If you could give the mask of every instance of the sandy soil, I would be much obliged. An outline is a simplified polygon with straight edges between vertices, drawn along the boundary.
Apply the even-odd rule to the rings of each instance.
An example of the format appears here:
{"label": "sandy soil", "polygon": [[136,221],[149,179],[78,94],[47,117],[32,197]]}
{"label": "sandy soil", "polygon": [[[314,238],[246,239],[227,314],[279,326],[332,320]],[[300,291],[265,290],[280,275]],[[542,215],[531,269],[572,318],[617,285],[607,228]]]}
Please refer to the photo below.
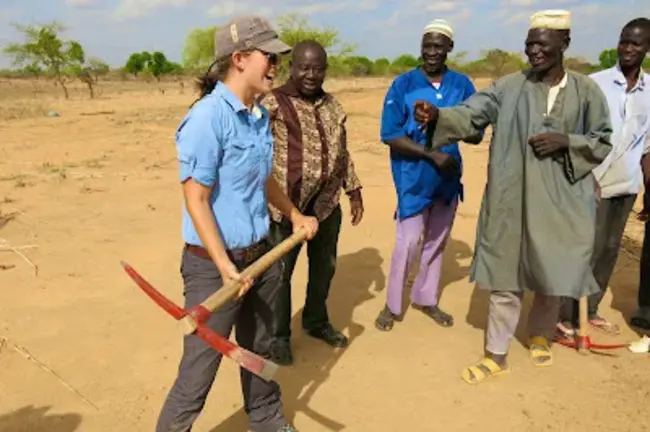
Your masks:
{"label": "sandy soil", "polygon": [[[3,82],[0,91],[11,96],[0,103],[0,213],[14,218],[0,228],[0,239],[16,246],[39,246],[20,250],[38,266],[38,273],[15,252],[0,251],[0,265],[16,266],[0,273],[0,430],[10,432],[151,431],[175,373],[181,350],[181,329],[134,285],[120,267],[120,259],[130,263],[164,293],[182,305],[180,275],[180,193],[175,162],[174,129],[194,96],[174,83],[159,85],[103,84],[98,98],[90,102],[81,90],[73,90],[71,101],[32,95],[29,87]],[[456,324],[451,330],[439,327],[409,308],[403,321],[389,334],[376,331],[372,323],[383,302],[394,233],[392,215],[395,204],[386,148],[378,142],[379,114],[387,80],[330,81],[329,85],[349,112],[350,147],[363,184],[366,214],[361,226],[353,227],[346,216],[341,236],[338,268],[329,303],[333,322],[352,338],[349,348],[335,352],[299,331],[306,272],[304,252],[295,275],[295,366],[279,371],[287,414],[301,431],[476,431],[563,431],[640,431],[646,427],[650,385],[649,357],[622,350],[584,357],[567,348],[555,347],[556,361],[552,368],[535,369],[520,341],[513,342],[511,358],[513,373],[472,387],[460,380],[460,371],[481,357],[487,297],[468,282],[477,215],[485,178],[488,152],[487,141],[477,147],[464,146],[466,199],[460,207],[444,262],[442,307],[455,316]],[[592,335],[600,342],[632,341],[640,336],[625,324],[636,305],[639,245],[644,227],[631,218],[623,251],[601,312],[624,328],[620,338]],[[196,428],[197,432],[247,431],[236,367],[225,360]],[[49,118],[42,111],[55,109],[61,117]]]}

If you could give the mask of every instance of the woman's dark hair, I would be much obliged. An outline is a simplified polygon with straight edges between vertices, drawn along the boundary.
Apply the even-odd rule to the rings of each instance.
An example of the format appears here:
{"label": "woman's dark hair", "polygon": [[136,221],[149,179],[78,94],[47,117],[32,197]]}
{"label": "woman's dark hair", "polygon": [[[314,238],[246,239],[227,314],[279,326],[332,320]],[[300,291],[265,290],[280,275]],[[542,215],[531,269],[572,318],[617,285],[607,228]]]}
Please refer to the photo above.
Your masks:
{"label": "woman's dark hair", "polygon": [[[193,105],[214,90],[219,81],[224,81],[230,68],[233,65],[231,56],[227,56],[216,60],[210,65],[206,73],[198,78],[195,83],[196,88],[200,94],[199,98],[191,105]],[[242,51],[247,56],[252,50]]]}
{"label": "woman's dark hair", "polygon": [[229,56],[224,58],[218,59],[211,64],[205,74],[201,76],[196,80],[195,85],[200,94],[198,99],[192,103],[192,106],[201,99],[213,91],[219,81],[223,81],[225,79],[229,69],[232,64],[232,57]]}

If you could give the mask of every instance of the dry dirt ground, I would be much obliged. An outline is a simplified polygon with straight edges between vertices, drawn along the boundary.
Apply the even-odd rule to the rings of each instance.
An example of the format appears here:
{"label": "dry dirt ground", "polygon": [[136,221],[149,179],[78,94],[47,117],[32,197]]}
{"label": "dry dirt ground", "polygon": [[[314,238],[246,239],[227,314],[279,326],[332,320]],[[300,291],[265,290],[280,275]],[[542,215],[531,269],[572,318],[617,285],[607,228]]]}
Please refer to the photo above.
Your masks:
{"label": "dry dirt ground", "polygon": [[[97,100],[88,100],[82,89],[73,90],[70,102],[55,98],[50,84],[34,93],[30,84],[2,82],[0,92],[0,210],[6,222],[0,229],[0,240],[16,247],[38,267],[38,272],[19,255],[2,247],[0,264],[11,268],[0,272],[0,431],[63,432],[151,431],[175,373],[181,350],[181,329],[134,285],[120,267],[120,259],[129,262],[164,293],[182,305],[179,270],[181,197],[175,161],[174,130],[193,97],[187,85],[183,91],[176,82],[159,85],[103,83]],[[378,142],[379,112],[388,80],[330,81],[329,85],[348,111],[350,147],[363,185],[366,211],[362,225],[353,228],[347,216],[342,230],[338,268],[329,303],[333,322],[352,338],[349,348],[337,352],[303,335],[298,321],[307,277],[304,253],[295,274],[295,366],[279,371],[287,414],[301,431],[517,431],[645,431],[650,388],[649,357],[624,350],[584,357],[567,348],[555,347],[556,361],[552,368],[535,369],[520,341],[512,342],[512,373],[473,387],[460,380],[461,369],[481,358],[487,297],[468,281],[477,214],[485,180],[488,150],[487,141],[477,147],[464,146],[466,199],[460,207],[445,258],[441,305],[456,318],[455,327],[445,330],[411,309],[390,334],[376,331],[372,323],[383,304],[394,231],[392,216],[395,204],[386,148]],[[636,305],[639,245],[643,227],[631,217],[625,245],[601,312],[622,326],[620,338],[592,334],[599,342],[632,341],[640,336],[625,324]],[[236,367],[225,360],[195,430],[209,432],[247,431]],[[58,111],[60,118],[43,116],[49,108]]]}

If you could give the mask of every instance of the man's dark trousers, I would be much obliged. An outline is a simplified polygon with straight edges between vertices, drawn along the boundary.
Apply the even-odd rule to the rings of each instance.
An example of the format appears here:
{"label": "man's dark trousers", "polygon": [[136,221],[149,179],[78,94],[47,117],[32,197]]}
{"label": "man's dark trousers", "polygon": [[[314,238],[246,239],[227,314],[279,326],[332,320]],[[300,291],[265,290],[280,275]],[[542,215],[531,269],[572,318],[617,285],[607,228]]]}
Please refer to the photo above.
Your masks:
{"label": "man's dark trousers", "polygon": [[650,250],[650,220],[645,222],[645,230],[640,265],[640,276],[638,296],[638,304],[643,320],[645,323],[642,327],[650,330]]}
{"label": "man's dark trousers", "polygon": [[[605,294],[617,260],[622,239],[627,221],[636,199],[636,195],[623,195],[616,197],[601,199],[597,209],[596,226],[596,235],[591,263],[593,273],[600,290],[588,297],[588,318],[592,319],[598,317],[598,307]],[[579,310],[578,301],[570,298],[564,298],[560,312],[560,322],[570,323],[575,326],[578,324]]]}
{"label": "man's dark trousers", "polygon": [[[337,206],[330,215],[320,222],[317,234],[307,242],[308,268],[309,266],[306,299],[302,315],[302,327],[307,331],[314,330],[329,323],[329,319],[326,302],[329,294],[330,287],[336,268],[338,240],[342,218],[341,206]],[[282,259],[282,272],[277,309],[277,320],[275,332],[275,339],[279,342],[289,343],[291,335],[291,314],[292,310],[291,301],[291,280],[301,248],[299,244]],[[272,239],[276,244],[291,236],[293,230],[291,224],[287,222],[276,223],[272,222],[270,231]]]}

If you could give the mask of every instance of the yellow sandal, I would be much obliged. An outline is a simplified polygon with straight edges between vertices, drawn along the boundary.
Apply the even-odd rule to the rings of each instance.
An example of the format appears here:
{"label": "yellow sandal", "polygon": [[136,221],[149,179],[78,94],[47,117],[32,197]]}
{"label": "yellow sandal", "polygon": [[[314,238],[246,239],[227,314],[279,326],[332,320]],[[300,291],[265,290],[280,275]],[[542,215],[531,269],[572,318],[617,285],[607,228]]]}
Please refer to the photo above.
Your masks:
{"label": "yellow sandal", "polygon": [[475,384],[480,382],[491,376],[498,376],[510,372],[510,368],[507,366],[503,368],[491,359],[486,357],[477,364],[466,369],[462,372],[461,376],[464,381],[470,384]]}
{"label": "yellow sandal", "polygon": [[529,351],[530,357],[534,365],[540,367],[544,367],[549,366],[553,364],[553,355],[548,341],[545,337],[538,336],[532,337],[529,341]]}

